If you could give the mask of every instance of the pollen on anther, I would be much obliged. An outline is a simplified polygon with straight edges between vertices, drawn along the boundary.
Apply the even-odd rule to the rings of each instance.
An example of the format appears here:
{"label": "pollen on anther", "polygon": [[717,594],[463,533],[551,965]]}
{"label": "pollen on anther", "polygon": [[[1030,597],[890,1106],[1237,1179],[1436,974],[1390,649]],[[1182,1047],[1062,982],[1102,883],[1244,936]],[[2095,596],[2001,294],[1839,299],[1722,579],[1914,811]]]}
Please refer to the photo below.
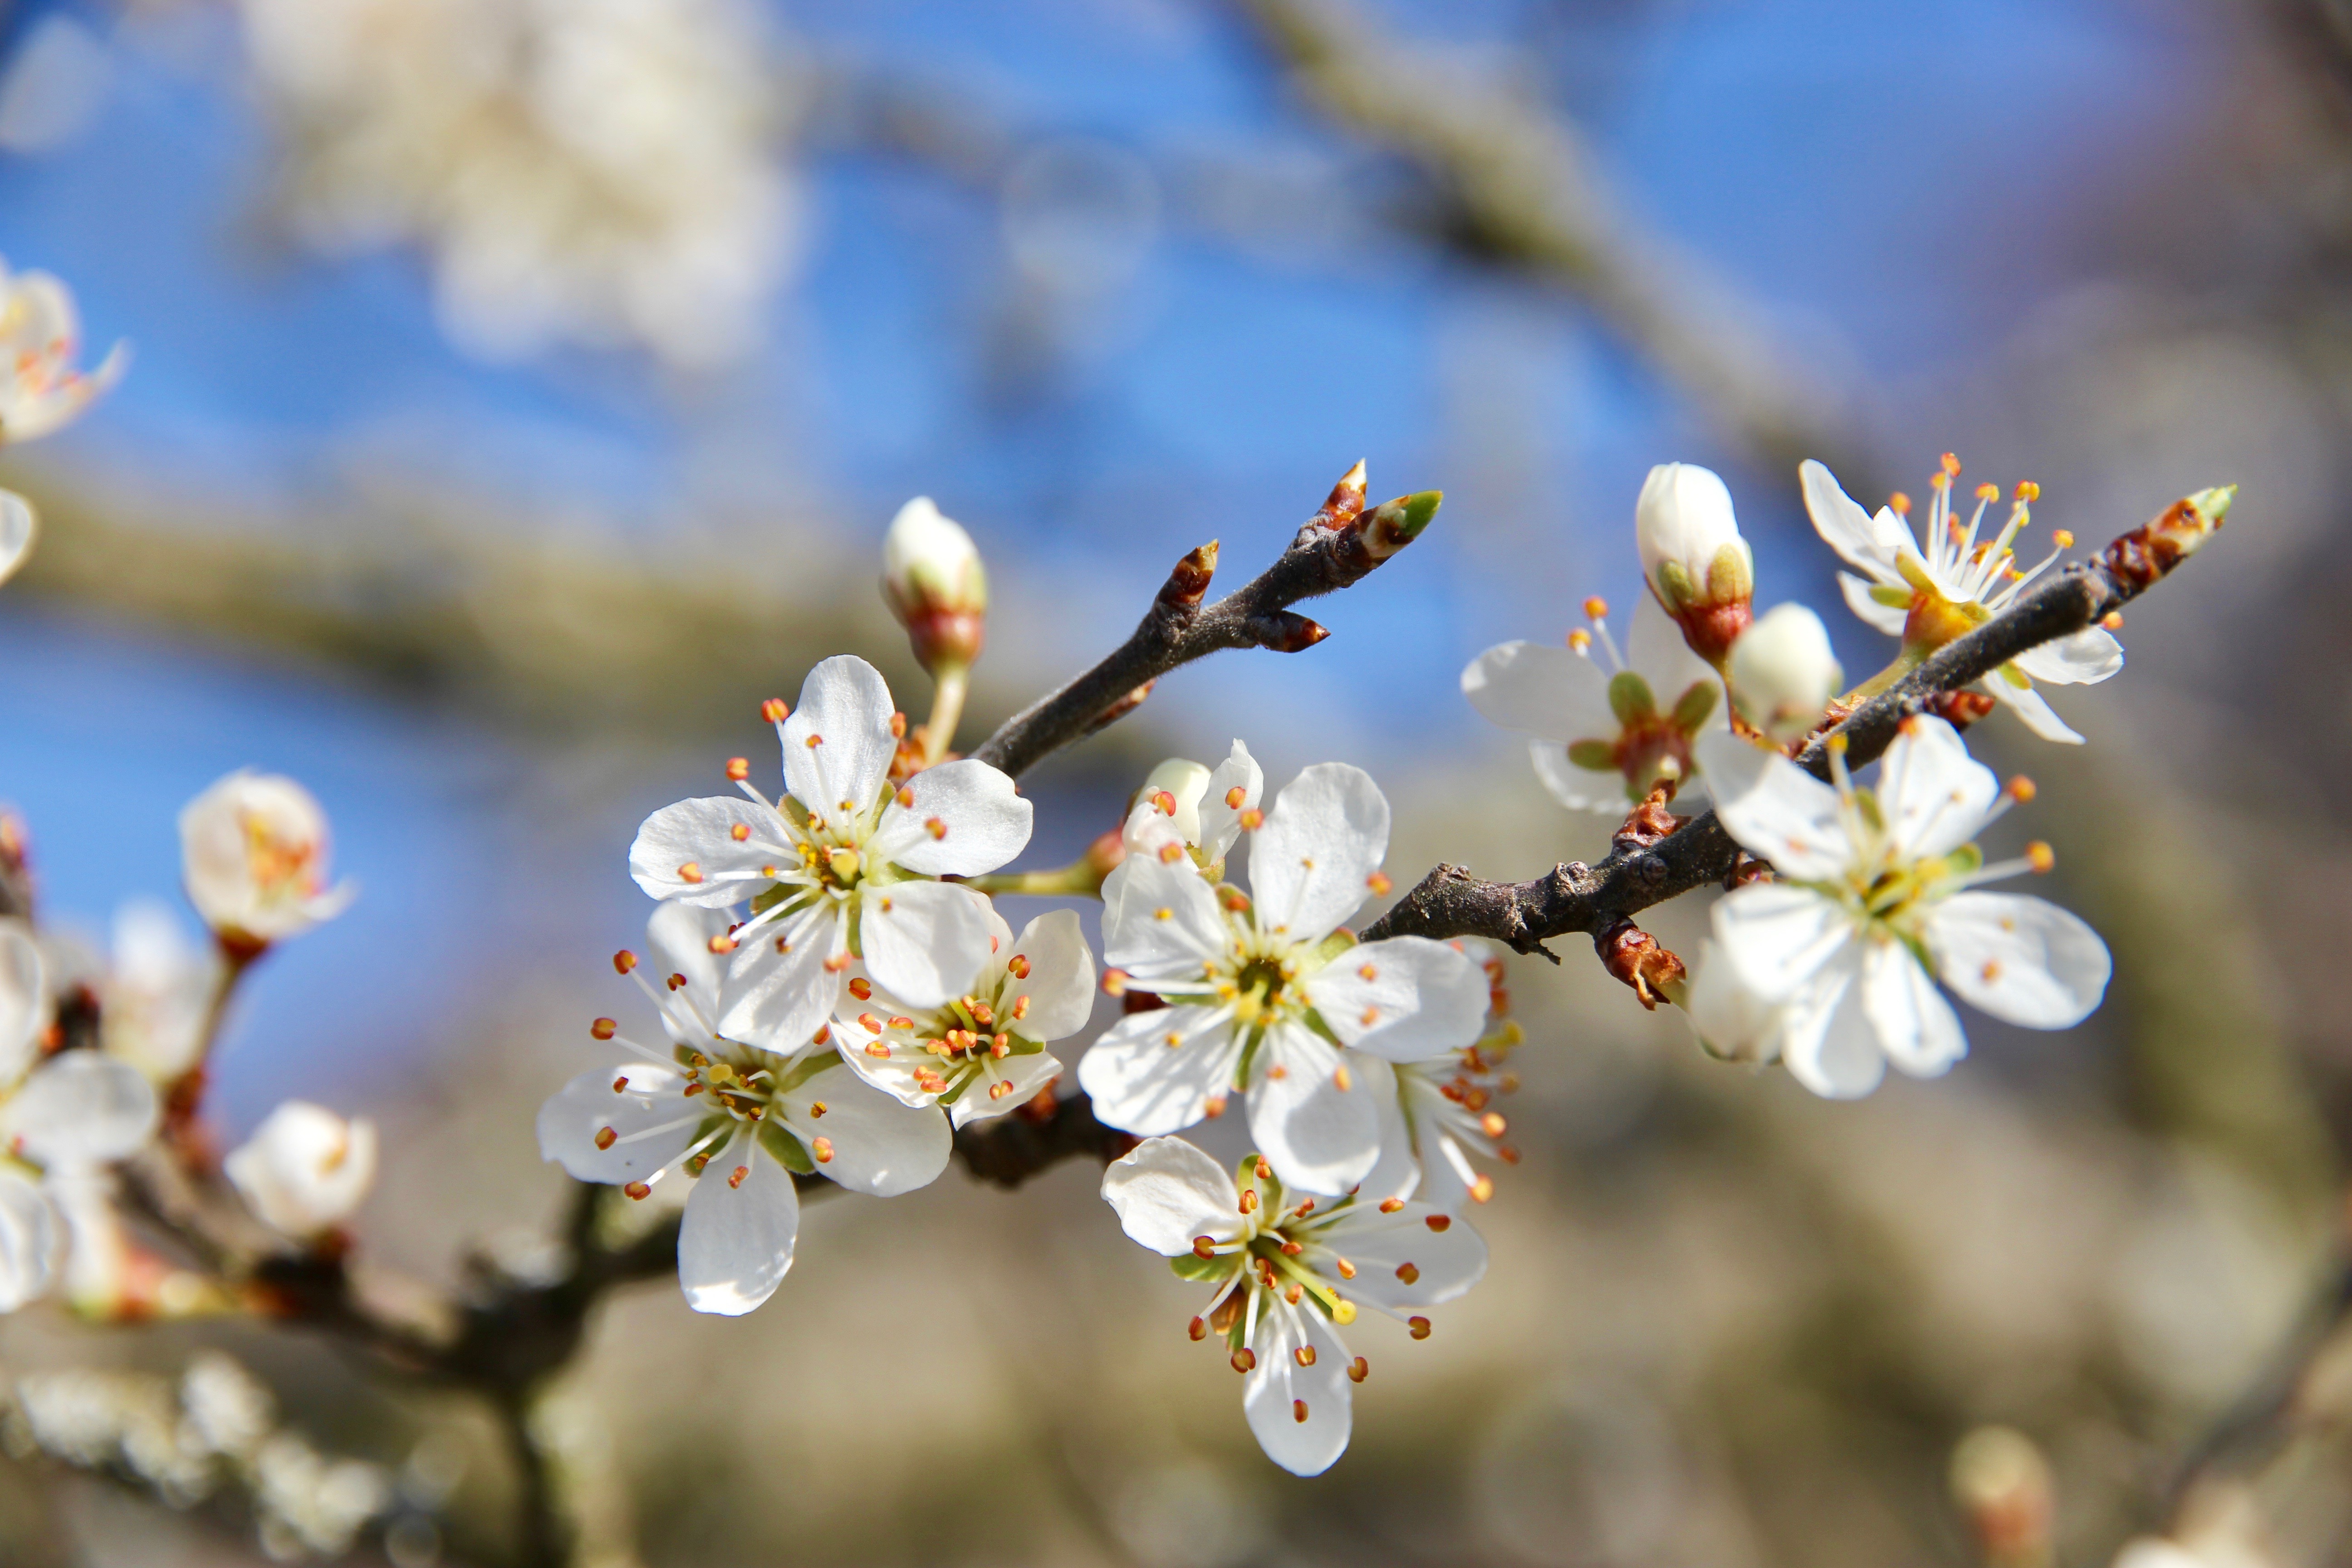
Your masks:
{"label": "pollen on anther", "polygon": [[1248,1347],[1244,1346],[1234,1352],[1230,1359],[1234,1369],[1238,1373],[1246,1373],[1255,1369],[1256,1360],[1254,1351]]}
{"label": "pollen on anther", "polygon": [[1244,786],[1234,785],[1226,792],[1224,798],[1225,804],[1229,809],[1238,810],[1246,803],[1247,792]]}
{"label": "pollen on anther", "polygon": [[732,757],[728,760],[725,772],[727,778],[731,782],[743,782],[748,780],[750,769],[749,759],[744,757]]}
{"label": "pollen on anther", "polygon": [[790,709],[782,699],[771,698],[763,701],[761,707],[761,717],[770,722],[781,723],[789,716]]}
{"label": "pollen on anther", "polygon": [[847,984],[847,988],[852,995],[861,1002],[870,999],[872,993],[871,984],[865,976],[852,978]]}
{"label": "pollen on anther", "polygon": [[1303,1344],[1294,1350],[1294,1357],[1300,1367],[1311,1367],[1316,1363],[1317,1354],[1316,1348],[1310,1344]]}
{"label": "pollen on anther", "polygon": [[728,1178],[728,1184],[730,1189],[739,1189],[750,1173],[750,1167],[746,1165],[737,1165]]}
{"label": "pollen on anther", "polygon": [[2117,632],[2123,629],[2126,619],[2120,611],[2113,611],[2103,616],[2099,624],[2110,633]]}
{"label": "pollen on anther", "polygon": [[1255,831],[1263,826],[1264,815],[1260,808],[1251,807],[1242,813],[1238,822],[1244,831]]}
{"label": "pollen on anther", "polygon": [[830,1041],[830,1024],[825,1024],[819,1026],[813,1036],[811,1043],[815,1047],[823,1047]]}
{"label": "pollen on anther", "polygon": [[598,1017],[592,1022],[591,1030],[592,1037],[600,1041],[608,1040],[614,1037],[617,1030],[617,1021],[609,1017]]}
{"label": "pollen on anther", "polygon": [[2016,500],[2028,502],[2038,500],[2041,496],[2041,488],[2038,483],[2032,481],[2020,481],[2016,486],[2013,492]]}
{"label": "pollen on anther", "polygon": [[1357,1269],[1350,1260],[1344,1258],[1337,1258],[1335,1261],[1335,1266],[1342,1279],[1353,1279],[1357,1274]]}
{"label": "pollen on anther", "polygon": [[1190,1321],[1187,1331],[1190,1339],[1197,1342],[1205,1338],[1208,1331],[1208,1326],[1203,1319],[1195,1315]]}
{"label": "pollen on anther", "polygon": [[1903,492],[1897,491],[1890,494],[1887,506],[1899,516],[1906,516],[1912,506],[1911,497]]}
{"label": "pollen on anther", "polygon": [[1996,484],[1989,482],[1979,485],[1975,492],[1976,499],[1988,501],[1997,499],[2000,493],[2000,487]]}
{"label": "pollen on anther", "polygon": [[625,1075],[616,1078],[614,1081],[613,1089],[615,1094],[625,1092],[628,1086],[628,1080]]}
{"label": "pollen on anther", "polygon": [[1407,1261],[1398,1265],[1394,1271],[1397,1279],[1407,1286],[1417,1283],[1421,1273],[1413,1263]]}
{"label": "pollen on anther", "polygon": [[1470,1192],[1474,1201],[1483,1204],[1490,1200],[1494,1192],[1494,1184],[1490,1176],[1480,1175],[1471,1185]]}
{"label": "pollen on anther", "polygon": [[2006,787],[2006,794],[2018,804],[2030,804],[2035,797],[2038,790],[2031,778],[2021,774],[2011,778]]}
{"label": "pollen on anther", "polygon": [[698,862],[688,861],[678,866],[677,874],[679,879],[689,884],[699,884],[705,879]]}
{"label": "pollen on anther", "polygon": [[887,1058],[891,1053],[888,1046],[883,1041],[877,1039],[869,1043],[864,1047],[866,1054],[877,1058]]}
{"label": "pollen on anther", "polygon": [[1431,1322],[1426,1317],[1415,1316],[1408,1319],[1408,1327],[1411,1337],[1415,1340],[1424,1340],[1429,1337],[1431,1331]]}
{"label": "pollen on anther", "polygon": [[1172,919],[1173,911],[1171,907],[1162,906],[1154,910],[1154,919],[1160,921],[1167,921]]}
{"label": "pollen on anther", "polygon": [[915,802],[915,795],[911,788],[903,786],[896,792],[895,800],[901,808],[911,808]]}
{"label": "pollen on anther", "polygon": [[2030,868],[2036,874],[2044,874],[2054,868],[2055,859],[2054,851],[2048,843],[2036,840],[2025,846],[2024,857]]}
{"label": "pollen on anther", "polygon": [[594,1136],[595,1146],[601,1151],[609,1150],[617,1141],[618,1134],[615,1128],[608,1125],[600,1129]]}
{"label": "pollen on anther", "polygon": [[709,952],[717,955],[723,955],[734,952],[738,944],[733,939],[723,934],[714,934],[709,940],[707,945]]}
{"label": "pollen on anther", "polygon": [[1589,653],[1592,641],[1591,633],[1583,628],[1579,627],[1570,630],[1567,635],[1566,641],[1570,650],[1580,655]]}
{"label": "pollen on anther", "polygon": [[1176,1048],[1181,1047],[1182,1043],[1182,1037],[1179,1032],[1170,1031],[1164,1035],[1164,1044],[1171,1048]]}
{"label": "pollen on anther", "polygon": [[833,1142],[829,1138],[819,1136],[811,1141],[810,1152],[817,1162],[821,1163],[828,1163],[833,1159],[835,1152]]}
{"label": "pollen on anther", "polygon": [[1369,1364],[1366,1357],[1359,1355],[1349,1363],[1348,1372],[1351,1381],[1360,1384],[1367,1379],[1369,1372]]}
{"label": "pollen on anther", "polygon": [[621,950],[614,956],[614,964],[617,973],[624,974],[630,973],[637,963],[636,954],[627,950]]}
{"label": "pollen on anther", "polygon": [[641,1201],[649,1195],[651,1189],[648,1184],[642,1182],[632,1182],[625,1185],[623,1190],[629,1198],[635,1201]]}
{"label": "pollen on anther", "polygon": [[1155,792],[1150,798],[1154,807],[1164,816],[1171,817],[1177,814],[1177,802],[1171,793],[1163,789]]}
{"label": "pollen on anther", "polygon": [[948,826],[941,817],[933,816],[927,819],[925,825],[926,831],[936,840],[941,840],[947,836]]}
{"label": "pollen on anther", "polygon": [[1392,1214],[1403,1209],[1404,1202],[1402,1198],[1391,1197],[1382,1201],[1379,1206],[1381,1213]]}
{"label": "pollen on anther", "polygon": [[1488,1111],[1480,1120],[1481,1130],[1490,1138],[1501,1138],[1507,1130],[1507,1121],[1499,1112]]}
{"label": "pollen on anther", "polygon": [[1346,1066],[1342,1065],[1334,1069],[1333,1085],[1341,1092],[1349,1092],[1352,1087],[1352,1076]]}
{"label": "pollen on anther", "polygon": [[1375,965],[1368,963],[1360,967],[1359,972],[1360,977],[1368,982],[1377,979],[1378,971]]}
{"label": "pollen on anther", "polygon": [[1124,996],[1129,977],[1125,971],[1115,968],[1107,968],[1103,973],[1100,984],[1104,993],[1114,997]]}
{"label": "pollen on anther", "polygon": [[1259,1158],[1255,1163],[1252,1173],[1257,1181],[1266,1181],[1272,1178],[1271,1165],[1264,1158]]}

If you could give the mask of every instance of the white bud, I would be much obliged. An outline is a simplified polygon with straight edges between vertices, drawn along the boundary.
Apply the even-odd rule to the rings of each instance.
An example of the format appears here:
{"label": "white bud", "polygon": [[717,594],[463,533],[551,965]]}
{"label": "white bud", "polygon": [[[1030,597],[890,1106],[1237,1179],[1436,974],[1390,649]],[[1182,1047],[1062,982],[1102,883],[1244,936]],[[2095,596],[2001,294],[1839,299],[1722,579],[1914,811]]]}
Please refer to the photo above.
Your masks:
{"label": "white bud", "polygon": [[218,781],[184,808],[180,818],[184,884],[191,901],[213,931],[233,944],[265,946],[336,914],[350,901],[350,887],[329,887],[330,843],[325,814],[309,792],[290,778],[240,770]]}
{"label": "white bud", "polygon": [[1152,768],[1136,799],[1138,805],[1150,803],[1158,793],[1165,791],[1172,799],[1176,808],[1172,816],[1157,814],[1189,844],[1197,844],[1201,838],[1200,808],[1212,772],[1202,764],[1182,758],[1170,758]]}
{"label": "white bud", "polygon": [[254,1214],[271,1227],[296,1240],[311,1238],[347,1219],[366,1196],[373,1178],[377,1152],[375,1129],[365,1119],[348,1121],[319,1105],[290,1100],[275,1109],[247,1142],[226,1158],[223,1170]]}
{"label": "white bud", "polygon": [[929,670],[942,662],[968,664],[979,655],[988,598],[984,567],[971,538],[959,524],[943,515],[929,497],[918,497],[900,509],[884,540],[884,592],[895,614],[908,631],[919,659]]}
{"label": "white bud", "polygon": [[1738,531],[1731,496],[1721,479],[1711,470],[1693,464],[1673,463],[1654,467],[1637,501],[1637,542],[1645,578],[1663,606],[1681,619],[1685,609],[1745,604],[1752,595],[1753,577],[1751,552]]}
{"label": "white bud", "polygon": [[1729,684],[1734,702],[1747,721],[1774,742],[1782,743],[1801,738],[1818,725],[1842,685],[1842,670],[1832,652],[1825,627],[1813,612],[1799,604],[1783,604],[1756,620],[1732,645],[1729,657]]}

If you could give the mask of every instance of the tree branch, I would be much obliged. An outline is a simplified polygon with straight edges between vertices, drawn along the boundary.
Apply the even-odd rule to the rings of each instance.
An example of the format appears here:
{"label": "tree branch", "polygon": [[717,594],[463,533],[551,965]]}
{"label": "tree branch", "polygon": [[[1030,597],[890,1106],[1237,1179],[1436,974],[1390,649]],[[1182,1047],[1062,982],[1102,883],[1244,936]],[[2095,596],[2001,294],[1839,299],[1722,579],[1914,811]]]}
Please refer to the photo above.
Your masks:
{"label": "tree branch", "polygon": [[1139,705],[1150,684],[1175,668],[1222,649],[1252,647],[1295,653],[1325,639],[1327,630],[1287,606],[1355,584],[1417,537],[1435,512],[1442,496],[1434,491],[1400,498],[1366,511],[1365,467],[1360,461],[1343,477],[1281,556],[1247,585],[1213,604],[1202,604],[1219,557],[1215,541],[1180,560],[1129,639],[1095,667],[1008,720],[972,754],[1016,777],[1044,757],[1109,723]]}
{"label": "tree branch", "polygon": [[[2212,535],[2229,507],[2229,492],[2208,491],[2176,502],[2151,522],[2112,542],[2097,558],[2076,564],[2025,594],[1996,617],[1939,648],[1887,691],[1863,703],[1833,729],[1815,737],[1795,760],[1819,777],[1828,778],[1828,735],[1845,735],[1849,765],[1859,767],[1882,754],[1903,723],[1937,695],[1970,687],[2028,650],[2086,629],[2159,581]],[[1711,809],[1654,845],[1623,844],[1596,866],[1570,862],[1528,882],[1500,883],[1479,880],[1463,868],[1442,864],[1361,934],[1366,941],[1407,934],[1440,938],[1472,935],[1492,938],[1521,952],[1550,953],[1544,942],[1576,932],[1599,937],[1643,910],[1730,875],[1738,862],[1738,847]]]}

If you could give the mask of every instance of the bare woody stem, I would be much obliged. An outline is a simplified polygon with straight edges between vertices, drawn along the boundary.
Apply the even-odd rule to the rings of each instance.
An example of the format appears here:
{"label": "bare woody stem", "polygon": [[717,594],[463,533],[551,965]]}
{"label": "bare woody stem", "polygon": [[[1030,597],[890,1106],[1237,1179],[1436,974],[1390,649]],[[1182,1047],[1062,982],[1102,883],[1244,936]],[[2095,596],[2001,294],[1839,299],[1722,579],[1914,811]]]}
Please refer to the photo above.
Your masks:
{"label": "bare woody stem", "polygon": [[[2176,502],[2149,524],[2115,540],[2095,559],[2076,564],[2025,594],[1992,619],[1939,648],[1887,689],[1866,700],[1830,731],[1815,736],[1795,760],[1817,776],[1828,777],[1827,734],[1845,735],[1849,764],[1858,767],[1882,754],[1904,723],[1937,695],[1968,688],[2029,650],[2087,629],[2163,578],[2218,529],[2231,492],[2209,491]],[[1740,850],[1711,810],[1654,844],[1624,844],[1597,865],[1571,862],[1526,882],[1501,883],[1480,880],[1460,867],[1441,864],[1361,935],[1367,941],[1408,934],[1437,938],[1478,935],[1503,942],[1518,952],[1555,957],[1543,943],[1572,933],[1601,938],[1641,910],[1731,875]]]}
{"label": "bare woody stem", "polygon": [[1218,561],[1218,544],[1212,541],[1180,560],[1129,638],[1097,665],[1007,721],[971,754],[1016,777],[1046,756],[1131,711],[1159,678],[1185,664],[1226,648],[1253,647],[1296,653],[1326,638],[1327,629],[1288,607],[1298,601],[1351,586],[1418,536],[1438,509],[1440,492],[1422,492],[1366,510],[1365,469],[1360,461],[1343,477],[1279,558],[1245,586],[1210,605],[1203,602]]}

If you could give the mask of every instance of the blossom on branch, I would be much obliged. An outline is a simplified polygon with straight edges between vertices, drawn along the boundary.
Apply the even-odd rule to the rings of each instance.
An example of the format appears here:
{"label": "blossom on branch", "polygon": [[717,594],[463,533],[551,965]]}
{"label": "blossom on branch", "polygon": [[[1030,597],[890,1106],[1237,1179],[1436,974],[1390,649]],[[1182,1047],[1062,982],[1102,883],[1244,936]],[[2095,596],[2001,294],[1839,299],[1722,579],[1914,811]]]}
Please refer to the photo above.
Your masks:
{"label": "blossom on branch", "polygon": [[77,366],[80,345],[79,316],[70,289],[52,274],[37,270],[13,273],[0,261],[0,363],[7,368],[0,379],[0,443],[17,443],[47,436],[68,425],[119,379],[127,363],[128,350],[118,342],[97,367],[86,373]]}
{"label": "blossom on branch", "polygon": [[1407,1321],[1415,1339],[1426,1338],[1431,1325],[1416,1310],[1455,1299],[1479,1281],[1486,1268],[1486,1245],[1471,1226],[1423,1204],[1347,1196],[1329,1202],[1290,1193],[1267,1162],[1253,1154],[1243,1161],[1238,1180],[1194,1145],[1179,1139],[1154,1136],[1107,1169],[1102,1191],[1130,1238],[1168,1258],[1180,1278],[1210,1287],[1209,1300],[1189,1327],[1195,1342],[1217,1331],[1244,1381],[1244,1415],[1268,1458],[1295,1475],[1319,1475],[1344,1453],[1352,1429],[1351,1386],[1370,1375],[1367,1358],[1351,1356],[1335,1330],[1353,1321],[1361,1304]]}
{"label": "blossom on branch", "polygon": [[268,946],[341,912],[354,894],[350,883],[330,885],[331,846],[328,822],[315,797],[291,778],[239,770],[216,782],[184,807],[179,819],[184,887],[191,902],[227,951],[247,959]]}
{"label": "blossom on branch", "polygon": [[951,1142],[946,1118],[903,1104],[863,1081],[827,1040],[785,1055],[752,1047],[719,1033],[723,977],[714,942],[729,929],[725,913],[673,901],[655,910],[647,936],[663,979],[648,983],[634,952],[616,955],[615,967],[633,977],[659,1012],[667,1040],[657,1047],[620,1037],[614,1019],[596,1019],[591,1033],[640,1059],[577,1076],[542,1105],[536,1126],[541,1152],[578,1180],[620,1185],[636,1200],[674,1174],[693,1178],[677,1243],[681,1288],[693,1310],[726,1315],[748,1313],[772,1296],[792,1263],[800,1215],[794,1175],[818,1172],[856,1191],[886,1197],[926,1185],[944,1170]]}
{"label": "blossom on branch", "polygon": [[893,613],[908,631],[918,660],[927,671],[937,672],[945,666],[970,666],[979,656],[984,640],[987,592],[985,571],[976,546],[962,527],[941,513],[929,496],[910,500],[897,514],[885,537],[883,590]]}
{"label": "blossom on branch", "polygon": [[255,1215],[289,1238],[305,1241],[322,1237],[348,1219],[368,1194],[376,1171],[377,1140],[374,1126],[364,1119],[347,1120],[310,1101],[289,1100],[278,1105],[247,1142],[226,1157],[222,1170]]}
{"label": "blossom on branch", "polygon": [[1348,1052],[1350,1067],[1372,1086],[1381,1108],[1381,1156],[1355,1194],[1368,1203],[1391,1197],[1414,1198],[1445,1214],[1457,1215],[1492,1197],[1495,1181],[1471,1164],[1471,1155],[1516,1164],[1518,1151],[1502,1142],[1508,1127],[1495,1101],[1517,1088],[1517,1079],[1501,1066],[1525,1037],[1518,1024],[1502,1017],[1507,1006],[1500,952],[1484,942],[1459,944],[1488,977],[1492,1028],[1473,1044],[1394,1063],[1364,1052]]}
{"label": "blossom on branch", "polygon": [[796,711],[772,701],[787,793],[772,804],[748,782],[748,763],[729,770],[746,798],[711,797],[678,802],[646,817],[629,853],[632,876],[652,898],[714,910],[750,902],[749,919],[712,932],[712,952],[730,955],[722,1007],[709,1023],[729,1037],[787,1055],[801,1049],[841,1008],[851,965],[862,961],[874,981],[909,1006],[937,1009],[970,991],[991,951],[991,908],[982,893],[939,879],[990,872],[1015,857],[1029,840],[1033,809],[999,769],[970,758],[927,769],[894,789],[887,780],[903,721],[878,671],[852,655],[823,660],[806,678]]}
{"label": "blossom on branch", "polygon": [[1727,668],[1733,703],[1750,725],[1773,742],[1783,744],[1801,739],[1819,724],[1842,685],[1842,671],[1831,647],[1826,629],[1813,611],[1801,605],[1784,603],[1760,617],[1734,643]]}
{"label": "blossom on branch", "polygon": [[1972,760],[1953,727],[1933,717],[1914,716],[1886,752],[1875,790],[1853,784],[1838,747],[1830,751],[1836,785],[1824,784],[1782,756],[1728,737],[1708,747],[1720,820],[1743,847],[1771,863],[1782,880],[1742,886],[1716,905],[1710,972],[1721,965],[1745,998],[1716,994],[1722,977],[1704,972],[1693,988],[1711,994],[1706,1009],[1717,1055],[1783,1062],[1804,1086],[1825,1097],[1861,1097],[1877,1087],[1888,1061],[1911,1077],[1937,1077],[1966,1054],[1965,1034],[1936,981],[1990,1015],[2021,1026],[2053,1030],[2076,1025],[2098,1005],[2112,970],[2107,949],[2084,921],[2036,897],[1974,890],[1985,883],[2052,866],[2048,846],[2032,845],[2022,858],[1987,865],[1972,840],[2014,802],[2032,797],[2023,780],[2003,790],[1990,771]]}
{"label": "blossom on branch", "polygon": [[1344,1047],[1395,1059],[1417,1059],[1474,1040],[1487,1002],[1486,978],[1459,951],[1414,936],[1360,945],[1339,928],[1370,894],[1389,886],[1380,869],[1389,838],[1390,807],[1369,775],[1349,764],[1321,763],[1307,768],[1279,795],[1271,812],[1244,811],[1239,826],[1252,832],[1248,890],[1212,884],[1186,854],[1130,856],[1105,888],[1106,984],[1167,1002],[1128,1016],[1103,1035],[1080,1061],[1079,1077],[1103,1122],[1144,1136],[1172,1132],[1223,1112],[1230,1093],[1245,1095],[1253,1137],[1289,1185],[1338,1194],[1363,1180],[1378,1158],[1381,1110],[1375,1094],[1346,1067]]}
{"label": "blossom on branch", "polygon": [[[1243,816],[1260,808],[1264,790],[1263,771],[1242,741],[1234,740],[1228,757],[1213,769],[1185,759],[1168,759],[1154,768],[1133,800],[1120,833],[1128,859],[1155,856],[1169,862],[1186,853],[1204,871],[1219,865],[1241,835]],[[1116,867],[1103,886],[1107,906],[1118,897],[1113,886],[1125,887]]]}
{"label": "blossom on branch", "polygon": [[1709,665],[1720,669],[1733,644],[1748,624],[1754,580],[1752,552],[1738,530],[1731,497],[1722,479],[1709,469],[1693,464],[1669,463],[1652,468],[1636,504],[1636,535],[1645,582],[1653,597],[1679,627],[1689,647]]}

